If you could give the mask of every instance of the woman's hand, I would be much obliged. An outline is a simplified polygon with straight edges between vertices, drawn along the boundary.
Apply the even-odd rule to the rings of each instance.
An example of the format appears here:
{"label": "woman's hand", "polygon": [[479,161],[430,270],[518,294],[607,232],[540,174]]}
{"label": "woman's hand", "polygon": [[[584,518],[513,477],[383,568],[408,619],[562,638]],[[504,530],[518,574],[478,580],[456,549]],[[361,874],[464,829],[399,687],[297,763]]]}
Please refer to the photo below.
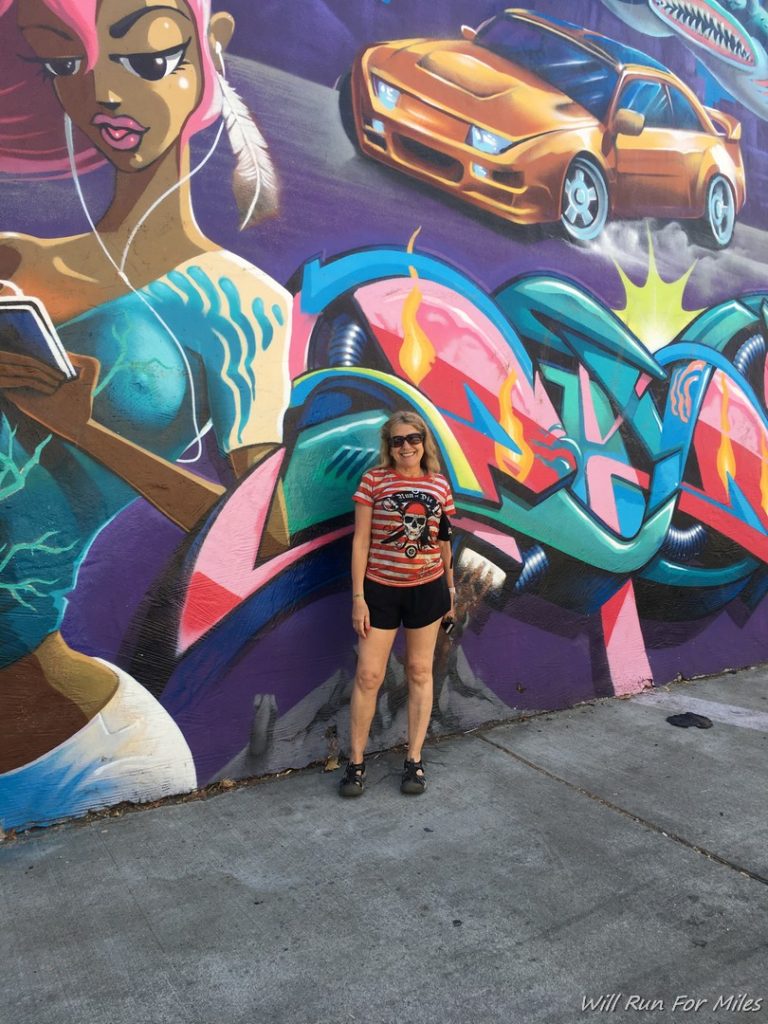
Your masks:
{"label": "woman's hand", "polygon": [[[0,364],[0,385],[8,388],[6,395],[19,409],[57,435],[69,441],[76,442],[81,431],[91,418],[94,391],[98,378],[100,366],[98,360],[85,356],[71,355],[71,361],[80,374],[75,380],[66,381],[36,360],[20,356],[11,357],[18,365],[9,378],[17,382],[9,385],[3,385],[9,365],[5,356]],[[38,364],[33,367],[26,364]]]}
{"label": "woman's hand", "polygon": [[443,617],[442,621],[443,623],[456,621],[456,594],[455,587],[452,586],[448,588],[450,600],[450,607]]}
{"label": "woman's hand", "polygon": [[372,506],[355,502],[355,526],[352,545],[351,573],[353,584],[352,622],[354,630],[361,639],[365,639],[370,629],[370,614],[363,592],[363,580],[365,575],[370,547],[373,510]]}
{"label": "woman's hand", "polygon": [[358,636],[363,639],[366,638],[370,629],[370,618],[368,606],[363,596],[353,597],[352,612],[352,621],[353,627]]}

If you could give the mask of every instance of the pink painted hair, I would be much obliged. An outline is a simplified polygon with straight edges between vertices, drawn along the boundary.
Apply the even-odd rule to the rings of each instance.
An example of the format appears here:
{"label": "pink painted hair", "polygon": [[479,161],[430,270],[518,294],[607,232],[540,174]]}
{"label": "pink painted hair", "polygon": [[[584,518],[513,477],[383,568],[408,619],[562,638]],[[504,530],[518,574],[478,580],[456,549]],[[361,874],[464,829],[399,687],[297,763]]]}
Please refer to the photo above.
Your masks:
{"label": "pink painted hair", "polygon": [[[0,173],[19,175],[32,174],[53,177],[67,175],[70,170],[64,135],[63,114],[50,83],[42,78],[36,65],[22,60],[30,51],[17,27],[17,0],[0,0],[0,37],[3,51],[0,63]],[[207,43],[207,31],[212,0],[184,0],[195,25],[201,60],[203,87],[201,100],[184,127],[181,143],[186,143],[191,136],[215,121],[221,110],[220,93],[216,86],[216,74]],[[74,31],[83,44],[88,69],[93,67],[98,54],[95,25],[97,0],[44,0],[46,7]],[[84,172],[105,164],[105,158],[82,137],[75,136],[75,150],[78,169]]]}

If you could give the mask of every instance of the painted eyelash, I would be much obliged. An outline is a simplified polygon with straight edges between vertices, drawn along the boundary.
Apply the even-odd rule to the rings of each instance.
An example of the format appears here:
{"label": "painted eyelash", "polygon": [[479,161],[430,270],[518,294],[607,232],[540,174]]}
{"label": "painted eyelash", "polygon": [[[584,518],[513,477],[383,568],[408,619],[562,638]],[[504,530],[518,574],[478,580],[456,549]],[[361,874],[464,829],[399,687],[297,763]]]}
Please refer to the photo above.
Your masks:
{"label": "painted eyelash", "polygon": [[[148,51],[124,54],[110,54],[109,59],[118,64],[122,61],[145,57],[153,57],[166,59],[180,53],[179,61],[170,75],[174,75],[180,70],[191,64],[186,58],[186,54],[191,41],[191,37],[183,43],[157,52]],[[42,58],[17,54],[18,58],[26,63],[38,65],[38,73],[41,79],[46,82],[51,82],[58,77],[72,77],[57,75],[46,66],[57,61],[64,61],[68,60],[77,61],[82,67],[85,57]]]}
{"label": "painted eyelash", "polygon": [[115,63],[119,63],[123,60],[128,60],[145,57],[163,58],[167,58],[181,52],[181,58],[176,70],[181,66],[190,63],[185,60],[187,51],[191,41],[191,37],[186,42],[166,49],[161,51],[142,51],[131,53],[109,54],[109,59]]}
{"label": "painted eyelash", "polygon": [[33,64],[38,66],[38,75],[43,81],[50,82],[59,77],[72,77],[70,76],[60,76],[55,74],[48,69],[46,65],[59,61],[72,60],[84,63],[85,57],[42,58],[28,56],[20,54],[17,54],[18,59],[29,64]]}

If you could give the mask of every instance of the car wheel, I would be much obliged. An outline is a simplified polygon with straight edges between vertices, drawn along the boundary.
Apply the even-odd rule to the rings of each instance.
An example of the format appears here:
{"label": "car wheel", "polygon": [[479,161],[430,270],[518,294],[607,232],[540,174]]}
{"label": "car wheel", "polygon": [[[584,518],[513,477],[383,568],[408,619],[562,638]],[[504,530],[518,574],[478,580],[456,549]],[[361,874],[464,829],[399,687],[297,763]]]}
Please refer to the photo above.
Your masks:
{"label": "car wheel", "polygon": [[733,189],[727,179],[721,175],[717,175],[711,179],[707,188],[704,216],[698,226],[698,234],[702,243],[718,249],[726,247],[733,237],[736,215],[736,207]]}
{"label": "car wheel", "polygon": [[356,130],[352,92],[352,74],[350,70],[338,81],[339,101],[339,108],[342,125],[346,136],[356,149],[360,148]]}
{"label": "car wheel", "polygon": [[567,235],[573,240],[579,242],[591,241],[600,234],[606,223],[609,207],[609,200],[607,184],[601,170],[590,160],[583,157],[576,157],[568,168],[563,185],[561,223]]}

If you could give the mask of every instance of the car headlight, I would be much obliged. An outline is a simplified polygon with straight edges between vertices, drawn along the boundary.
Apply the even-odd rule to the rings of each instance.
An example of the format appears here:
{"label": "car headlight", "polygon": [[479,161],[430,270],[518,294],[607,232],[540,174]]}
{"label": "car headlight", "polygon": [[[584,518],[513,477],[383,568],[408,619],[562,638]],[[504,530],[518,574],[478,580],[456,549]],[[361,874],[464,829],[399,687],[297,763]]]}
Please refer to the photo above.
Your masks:
{"label": "car headlight", "polygon": [[390,110],[395,108],[397,104],[401,94],[400,90],[379,78],[375,75],[371,75],[372,84],[376,95],[380,103],[385,107]]}
{"label": "car headlight", "polygon": [[481,152],[496,155],[502,153],[511,148],[513,144],[513,140],[477,126],[471,125],[465,142]]}

